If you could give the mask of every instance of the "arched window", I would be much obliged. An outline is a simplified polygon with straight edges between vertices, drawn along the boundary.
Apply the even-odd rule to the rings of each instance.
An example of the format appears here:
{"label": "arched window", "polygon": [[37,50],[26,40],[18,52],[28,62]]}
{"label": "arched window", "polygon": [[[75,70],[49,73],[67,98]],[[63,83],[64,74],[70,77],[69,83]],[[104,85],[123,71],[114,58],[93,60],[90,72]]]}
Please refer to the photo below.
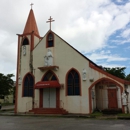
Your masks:
{"label": "arched window", "polygon": [[50,71],[48,71],[43,78],[42,81],[52,81],[57,80],[56,76],[54,75],[55,74]]}
{"label": "arched window", "polygon": [[22,45],[29,45],[29,42],[27,38],[26,37],[23,41]]}
{"label": "arched window", "polygon": [[53,47],[54,45],[54,41],[53,34],[51,33],[49,33],[47,37],[47,47]]}
{"label": "arched window", "polygon": [[23,96],[26,97],[33,97],[33,92],[34,80],[33,76],[31,74],[27,74],[24,79],[23,88]]}
{"label": "arched window", "polygon": [[71,95],[69,96],[74,95],[80,95],[80,77],[78,73],[73,69],[70,71],[69,72],[67,75],[67,95]]}

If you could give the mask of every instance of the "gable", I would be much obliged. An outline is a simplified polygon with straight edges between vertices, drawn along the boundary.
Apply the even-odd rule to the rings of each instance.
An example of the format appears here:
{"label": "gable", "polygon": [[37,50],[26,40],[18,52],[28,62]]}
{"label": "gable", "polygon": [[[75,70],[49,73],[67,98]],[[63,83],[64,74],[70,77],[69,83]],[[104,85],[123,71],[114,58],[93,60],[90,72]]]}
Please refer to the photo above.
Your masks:
{"label": "gable", "polygon": [[[54,65],[61,67],[65,67],[69,69],[73,67],[81,71],[82,73],[82,69],[86,68],[89,75],[93,75],[91,72],[90,68],[99,73],[101,73],[102,76],[106,76],[116,80],[120,82],[121,83],[125,83],[130,84],[130,82],[125,81],[122,79],[116,77],[106,72],[101,68],[89,59],[82,54],[77,50],[69,44],[59,36],[53,32],[52,31],[48,31],[41,41],[37,45],[34,50],[33,53],[34,53],[34,57],[40,57],[36,60],[35,60],[38,64],[35,66],[42,66],[44,65],[43,61],[44,62],[43,58],[46,54],[48,49],[50,49],[53,54],[54,60]],[[47,41],[47,37],[50,32],[53,33],[54,37],[54,46],[52,47],[47,47],[46,45]],[[90,77],[91,79],[91,76]]]}

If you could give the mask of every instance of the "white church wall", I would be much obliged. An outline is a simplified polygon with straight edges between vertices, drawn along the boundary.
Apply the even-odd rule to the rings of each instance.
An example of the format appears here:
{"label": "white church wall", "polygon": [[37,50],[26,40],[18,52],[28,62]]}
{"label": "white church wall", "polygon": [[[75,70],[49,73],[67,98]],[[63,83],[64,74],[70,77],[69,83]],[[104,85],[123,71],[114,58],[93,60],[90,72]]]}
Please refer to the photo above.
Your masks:
{"label": "white church wall", "polygon": [[128,85],[127,93],[128,92],[129,93],[128,96],[128,110],[130,114],[130,85]]}
{"label": "white church wall", "polygon": [[32,97],[23,97],[22,93],[23,95],[22,91],[23,93],[22,83],[18,85],[18,107],[17,105],[18,109],[17,107],[17,112],[27,112],[28,109],[29,111],[32,107]]}
{"label": "white church wall", "polygon": [[34,39],[34,49],[35,47],[39,42],[41,40],[39,38],[35,36]]}
{"label": "white church wall", "polygon": [[[30,46],[28,45],[26,45],[26,55],[22,55],[24,54],[22,53],[21,54],[21,67],[22,73],[25,74],[30,70],[29,66],[30,60]],[[23,45],[22,47],[22,51],[23,52]],[[24,76],[25,75],[23,75],[23,76]]]}
{"label": "white church wall", "polygon": [[[87,82],[90,82],[88,81],[82,81],[82,71],[85,67],[86,71],[88,71],[88,63],[89,63],[86,59],[81,56],[63,41],[56,36],[55,37],[54,47],[50,48],[54,58],[54,65],[59,66],[59,70],[55,71],[54,69],[53,71],[57,76],[59,78],[59,82],[62,84],[64,84],[64,88],[60,90],[61,94],[60,93],[60,98],[65,105],[63,106],[66,107],[67,105],[67,109],[70,110],[72,106],[69,106],[69,104],[64,103],[68,101],[66,101],[69,97],[69,100],[74,99],[72,98],[76,96],[66,96],[66,87],[65,80],[67,72],[72,68],[75,68],[80,73],[81,81],[81,96],[77,96],[78,98],[86,101],[82,104],[86,106],[86,108],[82,108],[83,109],[82,111],[83,112],[85,113],[87,112],[88,114],[88,110],[89,106],[87,105],[88,103],[88,87]],[[42,71],[36,68],[41,67],[45,66],[44,65],[44,60],[43,58],[46,54],[48,50],[48,48],[46,48],[46,38],[44,38],[38,45],[34,51],[33,52],[33,63],[35,70],[35,80],[36,82],[40,81],[42,77],[45,73],[47,71],[43,71],[42,73]],[[81,110],[82,103],[82,101],[80,101],[81,106],[80,104],[78,107],[75,111],[75,112],[78,113],[82,112],[79,110]],[[83,97],[85,98],[80,98]],[[78,110],[77,112],[76,111],[77,110]],[[79,60],[76,60],[77,59]]]}
{"label": "white church wall", "polygon": [[[66,110],[70,112],[73,110],[74,113],[89,113],[89,101],[88,88],[97,80],[107,76],[89,67],[89,61],[78,53],[78,52],[71,47],[67,44],[61,39],[56,35],[54,37],[55,41],[54,42],[54,47],[46,48],[46,37],[44,37],[41,41],[36,47],[33,51],[33,64],[35,71],[35,75],[34,73],[35,79],[35,83],[41,80],[42,76],[46,73],[47,70],[42,71],[37,68],[39,67],[43,67],[44,65],[44,57],[47,53],[48,49],[50,49],[52,53],[53,57],[53,64],[57,66],[59,66],[59,68],[56,72],[56,70],[53,70],[53,71],[57,76],[59,80],[59,84],[60,83],[64,84],[64,88],[60,89],[60,99]],[[81,96],[67,96],[66,93],[66,76],[67,72],[72,68],[73,68],[77,70],[80,74],[81,82]],[[99,96],[99,101],[97,101],[100,109],[105,108],[107,107],[108,103],[106,95],[107,95],[107,90],[103,90],[103,95],[105,99],[105,100],[101,102],[100,100],[101,96],[100,97],[101,91],[102,90],[96,90],[99,91],[96,96]],[[82,74],[84,68],[86,71],[86,79],[87,80],[83,81],[83,76]],[[71,104],[71,101],[74,102],[74,105]],[[90,81],[90,79],[93,79],[93,81]],[[78,102],[80,104],[77,106]],[[74,110],[75,106],[77,108]],[[102,105],[103,103],[103,107]]]}
{"label": "white church wall", "polygon": [[102,89],[99,89],[99,86],[96,86],[95,91],[96,89],[96,106],[98,110],[102,110]]}
{"label": "white church wall", "polygon": [[34,93],[35,96],[34,101],[35,105],[34,103],[34,108],[39,108],[39,89],[35,89],[34,91],[35,95]]}
{"label": "white church wall", "polygon": [[[19,61],[18,78],[20,75],[21,81],[20,85],[19,83],[18,86],[18,95],[17,99],[18,101],[17,112],[25,112],[30,108],[31,110],[32,106],[32,97],[23,97],[23,85],[22,87],[23,83],[23,80],[25,75],[29,72],[30,72],[30,66],[29,68],[30,58],[30,45],[25,45],[26,47],[26,52],[27,53],[23,54],[23,49],[24,49],[22,45],[20,45],[20,50]],[[20,44],[22,41],[22,37],[20,40]],[[31,39],[29,38],[31,37],[27,36],[28,39]],[[30,43],[30,40],[29,41]]]}
{"label": "white church wall", "polygon": [[122,104],[121,101],[122,103],[121,98],[121,91],[119,87],[117,85],[117,98],[118,108],[122,108]]}
{"label": "white church wall", "polygon": [[103,108],[101,109],[105,109],[108,108],[108,92],[106,84],[105,86],[104,84],[102,92],[103,94]]}
{"label": "white church wall", "polygon": [[91,96],[92,108],[92,112],[94,112],[96,108],[96,90],[94,85],[93,88],[91,90]]}

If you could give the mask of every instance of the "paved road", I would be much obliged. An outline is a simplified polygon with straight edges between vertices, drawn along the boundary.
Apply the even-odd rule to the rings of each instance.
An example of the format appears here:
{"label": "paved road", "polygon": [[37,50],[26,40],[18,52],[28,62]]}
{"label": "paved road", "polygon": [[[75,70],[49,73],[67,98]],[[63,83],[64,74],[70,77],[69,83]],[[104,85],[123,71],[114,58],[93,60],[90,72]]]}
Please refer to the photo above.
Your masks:
{"label": "paved road", "polygon": [[53,117],[40,117],[34,116],[36,117],[26,116],[0,116],[0,130],[130,130],[130,121],[128,120],[101,120],[91,119],[75,118],[71,118]]}

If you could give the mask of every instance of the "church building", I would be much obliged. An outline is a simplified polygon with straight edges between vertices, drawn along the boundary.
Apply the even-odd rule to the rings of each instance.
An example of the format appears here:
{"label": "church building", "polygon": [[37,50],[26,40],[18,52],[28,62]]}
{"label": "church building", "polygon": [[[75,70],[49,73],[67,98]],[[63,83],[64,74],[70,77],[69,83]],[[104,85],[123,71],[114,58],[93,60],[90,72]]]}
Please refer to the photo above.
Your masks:
{"label": "church building", "polygon": [[[15,113],[19,113],[34,112],[34,114],[65,114],[69,113],[78,114],[87,114],[91,113],[95,110],[114,109],[120,109],[125,112],[126,101],[125,96],[125,86],[130,87],[130,82],[124,80],[114,76],[108,73],[89,59],[86,57],[73,47],[57,34],[51,30],[51,27],[45,35],[41,37],[39,33],[33,10],[31,9],[24,29],[22,34],[18,34],[18,43],[17,64],[16,87]],[[51,26],[52,20],[51,16],[48,20]]]}

